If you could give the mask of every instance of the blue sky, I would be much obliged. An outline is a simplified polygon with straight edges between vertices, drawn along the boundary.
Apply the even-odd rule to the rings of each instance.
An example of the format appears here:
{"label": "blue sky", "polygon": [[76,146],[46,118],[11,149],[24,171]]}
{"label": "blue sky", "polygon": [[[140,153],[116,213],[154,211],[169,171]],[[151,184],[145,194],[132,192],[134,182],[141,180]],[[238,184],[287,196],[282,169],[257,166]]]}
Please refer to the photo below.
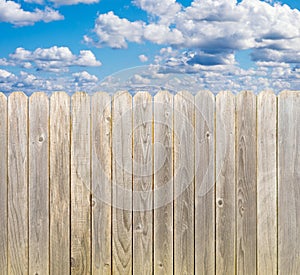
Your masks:
{"label": "blue sky", "polygon": [[159,89],[167,89],[171,91],[188,90],[195,92],[202,89],[208,89],[216,93],[222,90],[230,90],[235,93],[247,89],[257,92],[270,88],[277,93],[285,89],[300,90],[300,1],[222,0],[79,0],[36,0],[14,1],[0,0],[0,91],[7,93],[14,91],[23,91],[28,94],[37,91],[53,92],[59,90],[64,90],[70,93],[80,90],[89,92],[102,91],[114,92],[121,89],[136,90],[146,89],[152,91]]}

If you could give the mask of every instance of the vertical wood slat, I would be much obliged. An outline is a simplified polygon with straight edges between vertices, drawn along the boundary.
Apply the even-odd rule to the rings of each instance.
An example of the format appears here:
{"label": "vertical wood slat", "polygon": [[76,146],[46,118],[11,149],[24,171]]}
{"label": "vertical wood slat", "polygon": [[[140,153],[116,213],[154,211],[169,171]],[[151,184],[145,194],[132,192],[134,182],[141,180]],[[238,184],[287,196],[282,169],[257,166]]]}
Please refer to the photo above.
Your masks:
{"label": "vertical wood slat", "polygon": [[279,94],[278,99],[278,274],[300,274],[300,168],[300,95],[299,91],[286,91]]}
{"label": "vertical wood slat", "polygon": [[47,95],[43,93],[34,93],[29,99],[29,274],[49,274],[49,126],[49,101]]}
{"label": "vertical wood slat", "polygon": [[90,104],[90,97],[86,93],[78,92],[72,96],[72,111],[71,144],[71,274],[86,274],[90,273],[91,267],[91,211],[90,192],[91,188],[90,183]]}
{"label": "vertical wood slat", "polygon": [[7,180],[7,100],[6,96],[2,93],[0,93],[0,153],[0,221],[1,219],[0,226],[0,246],[1,250],[0,257],[0,269],[3,274],[7,274],[7,244],[8,238],[7,234],[8,224],[7,215],[8,211],[7,206],[7,187],[8,189]]}
{"label": "vertical wood slat", "polygon": [[276,97],[274,93],[269,91],[260,93],[257,97],[257,274],[277,274],[277,200],[276,157],[276,117],[277,113],[276,106]]}
{"label": "vertical wood slat", "polygon": [[235,96],[229,92],[221,92],[216,97],[216,179],[216,274],[235,274],[235,207]]}
{"label": "vertical wood slat", "polygon": [[174,274],[192,274],[194,271],[194,133],[194,98],[189,92],[180,92],[175,95],[174,102],[174,186]]}
{"label": "vertical wood slat", "polygon": [[111,229],[111,98],[108,94],[98,92],[91,98],[92,140],[92,193],[93,197],[92,206],[92,274],[111,274],[111,238],[112,234]]}
{"label": "vertical wood slat", "polygon": [[113,120],[112,129],[112,182],[112,196],[113,200],[112,227],[112,258],[112,274],[132,274],[132,96],[127,92],[120,92],[114,95],[113,100],[112,116]]}
{"label": "vertical wood slat", "polygon": [[257,207],[256,204],[256,96],[251,92],[246,91],[237,95],[236,100],[236,112],[237,130],[236,135],[237,141],[236,162],[237,160],[236,173],[237,187],[236,194],[236,201],[237,243],[237,274],[256,274],[256,222],[257,217],[256,212]]}
{"label": "vertical wood slat", "polygon": [[156,94],[154,98],[154,241],[154,274],[173,274],[173,96],[168,92],[164,91]]}
{"label": "vertical wood slat", "polygon": [[214,187],[215,177],[214,139],[215,103],[215,98],[211,92],[207,91],[200,91],[195,98],[195,264],[196,262],[195,270],[197,274],[215,274],[215,191]]}
{"label": "vertical wood slat", "polygon": [[70,274],[70,98],[66,93],[60,92],[58,93],[53,93],[50,99],[50,274]]}
{"label": "vertical wood slat", "polygon": [[138,92],[133,99],[133,131],[132,135],[133,141],[133,274],[153,274],[152,256],[153,236],[153,213],[152,176],[153,162],[152,149],[152,98],[150,94],[145,92]]}
{"label": "vertical wood slat", "polygon": [[22,93],[17,92],[10,95],[8,99],[8,118],[10,123],[8,125],[8,274],[24,274],[28,273],[28,98]]}

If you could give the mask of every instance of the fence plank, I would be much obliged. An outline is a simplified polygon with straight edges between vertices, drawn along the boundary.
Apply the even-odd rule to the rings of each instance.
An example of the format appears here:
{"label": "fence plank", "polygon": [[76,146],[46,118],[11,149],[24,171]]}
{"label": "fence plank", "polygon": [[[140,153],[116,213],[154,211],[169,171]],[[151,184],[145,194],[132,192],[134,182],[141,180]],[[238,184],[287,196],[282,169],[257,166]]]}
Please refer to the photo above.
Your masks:
{"label": "fence plank", "polygon": [[154,274],[159,274],[164,275],[173,274],[173,95],[165,91],[156,94],[154,98]]}
{"label": "fence plank", "polygon": [[174,201],[174,270],[175,274],[192,274],[194,271],[194,98],[190,93],[184,92],[180,92],[175,95],[174,102]]}
{"label": "fence plank", "polygon": [[72,96],[72,117],[71,140],[71,274],[86,274],[90,273],[91,267],[91,211],[90,192],[91,188],[90,183],[90,104],[90,98],[86,93],[78,92]]}
{"label": "fence plank", "polygon": [[99,93],[94,94],[91,101],[92,106],[92,191],[93,195],[92,208],[92,274],[111,274],[111,190],[111,97],[106,93]]}
{"label": "fence plank", "polygon": [[277,274],[277,195],[276,162],[276,117],[277,113],[276,106],[276,97],[274,93],[269,91],[260,93],[257,98],[257,270],[258,274]]}
{"label": "fence plank", "polygon": [[300,183],[300,143],[300,95],[299,91],[291,92],[286,91],[280,94],[278,98],[278,178],[278,188],[279,193],[278,202],[278,262],[279,274],[300,274]]}
{"label": "fence plank", "polygon": [[8,99],[8,117],[10,122],[8,126],[8,274],[28,274],[28,188],[28,129],[27,125],[28,121],[28,98],[22,93],[12,93]]}
{"label": "fence plank", "polygon": [[215,98],[211,92],[207,91],[200,91],[195,98],[195,180],[195,265],[196,274],[215,274],[215,200],[214,177],[214,164],[215,160],[214,155],[214,132]]}
{"label": "fence plank", "polygon": [[8,189],[7,182],[7,100],[6,96],[2,93],[0,93],[0,153],[0,221],[1,219],[0,228],[0,245],[1,249],[0,258],[0,269],[3,274],[7,274],[7,243],[8,239],[7,232],[7,221],[8,223],[7,216],[7,187]]}
{"label": "fence plank", "polygon": [[235,96],[229,92],[221,92],[216,97],[216,274],[235,274],[235,223]]}
{"label": "fence plank", "polygon": [[145,92],[138,92],[133,99],[133,183],[133,264],[133,274],[153,274],[152,267],[153,223],[153,213],[152,176],[152,171],[153,167],[152,162],[153,159],[152,154],[152,98],[150,94]]}
{"label": "fence plank", "polygon": [[112,189],[113,205],[113,218],[112,222],[113,234],[113,259],[112,274],[132,274],[132,96],[127,92],[121,92],[114,95],[112,113],[113,122],[112,127],[112,145],[113,161],[112,165],[113,181]]}
{"label": "fence plank", "polygon": [[70,274],[70,97],[65,93],[59,92],[52,95],[50,99],[50,274]]}
{"label": "fence plank", "polygon": [[48,127],[49,123],[49,101],[47,95],[43,93],[34,93],[29,99],[29,274],[49,274],[49,137],[49,131]]}
{"label": "fence plank", "polygon": [[256,96],[251,92],[246,92],[238,93],[236,100],[237,140],[237,159],[236,157],[237,164],[236,168],[237,174],[237,205],[236,203],[237,211],[237,272],[240,274],[256,274],[256,268],[256,200]]}

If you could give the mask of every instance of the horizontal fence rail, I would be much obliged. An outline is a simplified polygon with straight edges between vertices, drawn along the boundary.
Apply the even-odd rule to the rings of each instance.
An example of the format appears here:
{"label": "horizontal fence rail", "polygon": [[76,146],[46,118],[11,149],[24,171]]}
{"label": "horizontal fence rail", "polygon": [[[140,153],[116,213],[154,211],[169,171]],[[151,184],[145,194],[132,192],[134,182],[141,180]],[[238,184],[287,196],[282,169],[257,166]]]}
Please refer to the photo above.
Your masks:
{"label": "horizontal fence rail", "polygon": [[0,94],[0,274],[32,274],[36,275],[53,274],[230,274],[300,274],[300,91],[284,91],[277,96],[269,91],[254,95],[251,91],[234,95],[229,92],[222,92],[215,96],[210,91],[202,91],[194,96],[187,92],[181,92],[174,95],[166,91],[162,91],[153,96],[146,92],[139,92],[132,97],[128,92],[120,92],[112,96],[101,92],[91,95],[78,92],[71,96],[63,92],[54,93],[49,97],[43,93],[35,93],[29,97],[22,93]]}

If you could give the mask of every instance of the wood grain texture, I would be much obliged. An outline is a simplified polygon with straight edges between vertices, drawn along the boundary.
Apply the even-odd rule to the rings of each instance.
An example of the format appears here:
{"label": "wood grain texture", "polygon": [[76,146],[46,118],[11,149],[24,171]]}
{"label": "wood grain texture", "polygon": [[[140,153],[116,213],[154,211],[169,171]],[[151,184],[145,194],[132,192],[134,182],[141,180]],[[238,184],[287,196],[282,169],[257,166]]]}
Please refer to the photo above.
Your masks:
{"label": "wood grain texture", "polygon": [[7,243],[8,239],[7,232],[8,227],[7,222],[8,222],[7,217],[8,210],[7,207],[7,187],[8,189],[7,182],[7,147],[7,100],[6,96],[2,93],[0,93],[0,153],[0,221],[1,219],[0,228],[0,246],[1,250],[0,257],[0,274],[7,274]]}
{"label": "wood grain texture", "polygon": [[237,188],[236,192],[237,230],[237,274],[256,274],[256,208],[257,210],[256,203],[256,96],[251,92],[246,91],[237,95],[236,102],[236,122],[237,130],[236,134],[237,142],[236,172]]}
{"label": "wood grain texture", "polygon": [[53,93],[50,99],[50,274],[70,274],[70,140],[70,97],[65,93],[60,92],[56,93]]}
{"label": "wood grain texture", "polygon": [[112,129],[112,180],[113,216],[112,223],[112,256],[112,270],[113,274],[132,274],[132,96],[127,92],[119,92],[113,96],[112,116],[113,120]]}
{"label": "wood grain texture", "polygon": [[49,100],[46,94],[42,93],[34,93],[29,99],[29,274],[49,274]]}
{"label": "wood grain texture", "polygon": [[195,98],[195,270],[196,274],[215,274],[215,191],[214,187],[215,171],[214,142],[215,98],[211,92],[207,91],[200,91]]}
{"label": "wood grain texture", "polygon": [[229,92],[220,92],[216,97],[216,274],[235,274],[235,212],[235,96]]}
{"label": "wood grain texture", "polygon": [[281,92],[278,98],[278,189],[279,193],[278,202],[278,274],[300,274],[300,168],[300,95],[299,91]]}
{"label": "wood grain texture", "polygon": [[194,270],[194,154],[195,150],[194,145],[194,98],[190,93],[184,92],[180,92],[175,95],[174,102],[174,274],[193,274]]}
{"label": "wood grain texture", "polygon": [[257,97],[257,274],[277,274],[277,199],[276,154],[276,124],[277,108],[276,97],[274,93],[270,91],[260,93]]}
{"label": "wood grain texture", "polygon": [[8,274],[28,274],[28,123],[28,98],[22,93],[16,92],[18,93],[12,93],[8,98],[8,117],[9,121],[8,130]]}
{"label": "wood grain texture", "polygon": [[173,274],[173,95],[166,91],[163,91],[156,94],[154,98],[154,241],[154,274],[164,275]]}
{"label": "wood grain texture", "polygon": [[152,266],[153,228],[153,196],[152,191],[153,187],[152,176],[153,163],[152,148],[152,98],[150,94],[145,92],[138,92],[133,99],[133,274],[153,274]]}
{"label": "wood grain texture", "polygon": [[92,273],[104,275],[107,274],[111,274],[111,200],[111,98],[108,94],[100,92],[93,95],[91,102],[92,106],[91,116],[92,122],[92,193],[93,197],[92,206]]}
{"label": "wood grain texture", "polygon": [[90,181],[91,177],[90,170],[90,98],[87,93],[77,92],[72,97],[72,117],[71,140],[71,274],[87,274],[91,272],[91,211],[90,192],[91,188]]}

